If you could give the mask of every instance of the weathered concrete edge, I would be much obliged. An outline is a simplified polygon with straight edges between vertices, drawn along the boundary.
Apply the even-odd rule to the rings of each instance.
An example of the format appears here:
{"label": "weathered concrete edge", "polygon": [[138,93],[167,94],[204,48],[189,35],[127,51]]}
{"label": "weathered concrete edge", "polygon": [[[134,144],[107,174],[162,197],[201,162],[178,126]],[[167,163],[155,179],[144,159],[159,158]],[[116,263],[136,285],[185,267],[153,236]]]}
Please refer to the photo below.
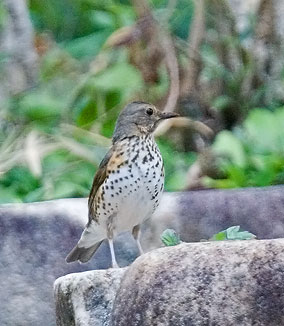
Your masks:
{"label": "weathered concrete edge", "polygon": [[[56,321],[57,325],[66,325],[71,326],[73,325],[88,326],[92,324],[91,312],[86,309],[84,298],[84,294],[95,285],[96,280],[102,280],[103,278],[114,279],[121,281],[127,269],[128,268],[121,268],[119,269],[93,270],[79,273],[68,274],[57,279],[54,283],[54,294],[56,313]],[[109,297],[109,302],[112,306],[116,292],[112,293],[111,289],[107,294]]]}

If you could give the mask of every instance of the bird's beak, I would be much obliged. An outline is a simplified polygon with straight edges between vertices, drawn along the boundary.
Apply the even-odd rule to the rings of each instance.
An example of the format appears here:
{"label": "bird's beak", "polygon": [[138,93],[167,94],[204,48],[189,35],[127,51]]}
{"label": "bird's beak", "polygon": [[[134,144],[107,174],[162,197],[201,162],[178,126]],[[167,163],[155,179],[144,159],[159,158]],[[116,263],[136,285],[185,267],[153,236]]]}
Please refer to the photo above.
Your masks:
{"label": "bird's beak", "polygon": [[177,117],[181,116],[179,114],[172,112],[161,112],[160,117],[160,119],[168,119]]}

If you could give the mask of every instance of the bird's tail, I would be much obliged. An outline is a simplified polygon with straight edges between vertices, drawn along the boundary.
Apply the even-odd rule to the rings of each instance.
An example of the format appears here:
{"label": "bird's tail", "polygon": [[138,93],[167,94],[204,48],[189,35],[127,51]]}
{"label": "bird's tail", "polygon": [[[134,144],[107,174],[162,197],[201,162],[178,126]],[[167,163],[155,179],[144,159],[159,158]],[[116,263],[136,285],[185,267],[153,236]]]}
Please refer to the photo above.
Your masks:
{"label": "bird's tail", "polygon": [[68,263],[73,262],[78,260],[79,261],[83,263],[84,263],[88,262],[93,255],[99,247],[103,241],[104,240],[101,240],[93,245],[93,246],[87,248],[85,247],[79,247],[78,244],[76,245],[68,255],[66,258],[66,262]]}

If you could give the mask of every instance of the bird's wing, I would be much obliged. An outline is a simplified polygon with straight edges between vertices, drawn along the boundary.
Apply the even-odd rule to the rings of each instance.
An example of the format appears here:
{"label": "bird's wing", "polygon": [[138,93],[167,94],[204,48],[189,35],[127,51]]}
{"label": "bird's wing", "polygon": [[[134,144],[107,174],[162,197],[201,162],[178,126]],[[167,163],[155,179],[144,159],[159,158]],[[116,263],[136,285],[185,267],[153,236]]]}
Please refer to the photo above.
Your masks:
{"label": "bird's wing", "polygon": [[108,164],[110,160],[114,153],[114,145],[107,153],[104,158],[100,164],[99,168],[96,173],[93,182],[91,190],[89,195],[88,206],[89,213],[88,214],[88,226],[94,218],[95,218],[94,213],[96,210],[94,206],[95,204],[96,206],[96,198],[97,192],[99,188],[103,183],[104,182],[107,175],[107,170]]}

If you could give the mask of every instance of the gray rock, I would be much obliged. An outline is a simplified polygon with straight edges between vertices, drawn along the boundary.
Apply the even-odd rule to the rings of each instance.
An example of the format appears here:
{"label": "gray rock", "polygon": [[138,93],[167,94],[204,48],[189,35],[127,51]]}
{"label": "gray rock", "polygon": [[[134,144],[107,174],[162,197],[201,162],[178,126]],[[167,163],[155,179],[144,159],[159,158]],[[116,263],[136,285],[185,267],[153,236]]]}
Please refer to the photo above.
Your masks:
{"label": "gray rock", "polygon": [[[0,325],[10,326],[19,325],[30,325],[55,326],[55,320],[52,285],[56,278],[66,274],[96,269],[105,269],[110,267],[110,257],[108,245],[104,243],[90,262],[84,265],[65,263],[65,258],[70,249],[76,244],[87,220],[87,199],[63,199],[47,202],[26,204],[0,205],[0,229],[1,233],[0,246]],[[233,225],[240,225],[244,229],[256,234],[258,238],[271,238],[284,237],[284,186],[277,187],[257,188],[230,190],[218,190],[194,191],[175,193],[165,193],[159,208],[152,221],[145,224],[142,236],[142,246],[147,251],[161,246],[160,235],[164,229],[171,227],[176,229],[181,235],[183,241],[191,242],[209,238],[216,232]],[[126,233],[119,236],[115,242],[115,248],[120,266],[126,266],[133,262],[138,253],[137,247],[130,234]]]}
{"label": "gray rock", "polygon": [[[86,264],[73,263],[68,265],[64,258],[79,238],[87,218],[87,199],[66,199],[40,203],[8,205],[0,206],[0,228],[1,232],[0,247],[0,325],[10,326],[21,325],[31,325],[52,326],[56,325],[55,318],[53,292],[53,284],[56,278],[71,273],[97,269],[104,269],[110,267],[110,256],[108,246],[105,242],[98,251],[96,257]],[[127,265],[136,258],[138,251],[131,236],[127,234],[119,237],[116,242],[116,250],[121,266]]]}
{"label": "gray rock", "polygon": [[56,317],[57,326],[87,326],[91,325],[102,326],[106,326],[110,325],[110,316],[115,296],[120,284],[121,279],[126,269],[120,269],[112,269],[96,271],[90,271],[82,273],[72,274],[62,277],[56,280],[54,287],[56,306]]}
{"label": "gray rock", "polygon": [[159,235],[167,228],[173,228],[181,235],[181,239],[186,242],[191,242],[200,241],[200,239],[208,239],[214,234],[225,228],[235,225],[240,225],[242,229],[247,230],[253,233],[260,239],[268,239],[284,237],[284,186],[274,186],[276,187],[248,188],[225,190],[208,190],[173,193],[167,196],[164,196],[159,209],[150,223],[145,225],[145,232],[142,238],[142,244],[144,248],[151,249],[160,247]]}
{"label": "gray rock", "polygon": [[112,326],[154,326],[158,325],[201,326],[213,325],[224,326],[236,325],[249,326],[277,326],[284,325],[284,239],[278,240],[267,240],[233,241],[191,244],[183,244],[173,247],[158,249],[139,257],[129,268],[125,273],[116,297],[112,314]]}

